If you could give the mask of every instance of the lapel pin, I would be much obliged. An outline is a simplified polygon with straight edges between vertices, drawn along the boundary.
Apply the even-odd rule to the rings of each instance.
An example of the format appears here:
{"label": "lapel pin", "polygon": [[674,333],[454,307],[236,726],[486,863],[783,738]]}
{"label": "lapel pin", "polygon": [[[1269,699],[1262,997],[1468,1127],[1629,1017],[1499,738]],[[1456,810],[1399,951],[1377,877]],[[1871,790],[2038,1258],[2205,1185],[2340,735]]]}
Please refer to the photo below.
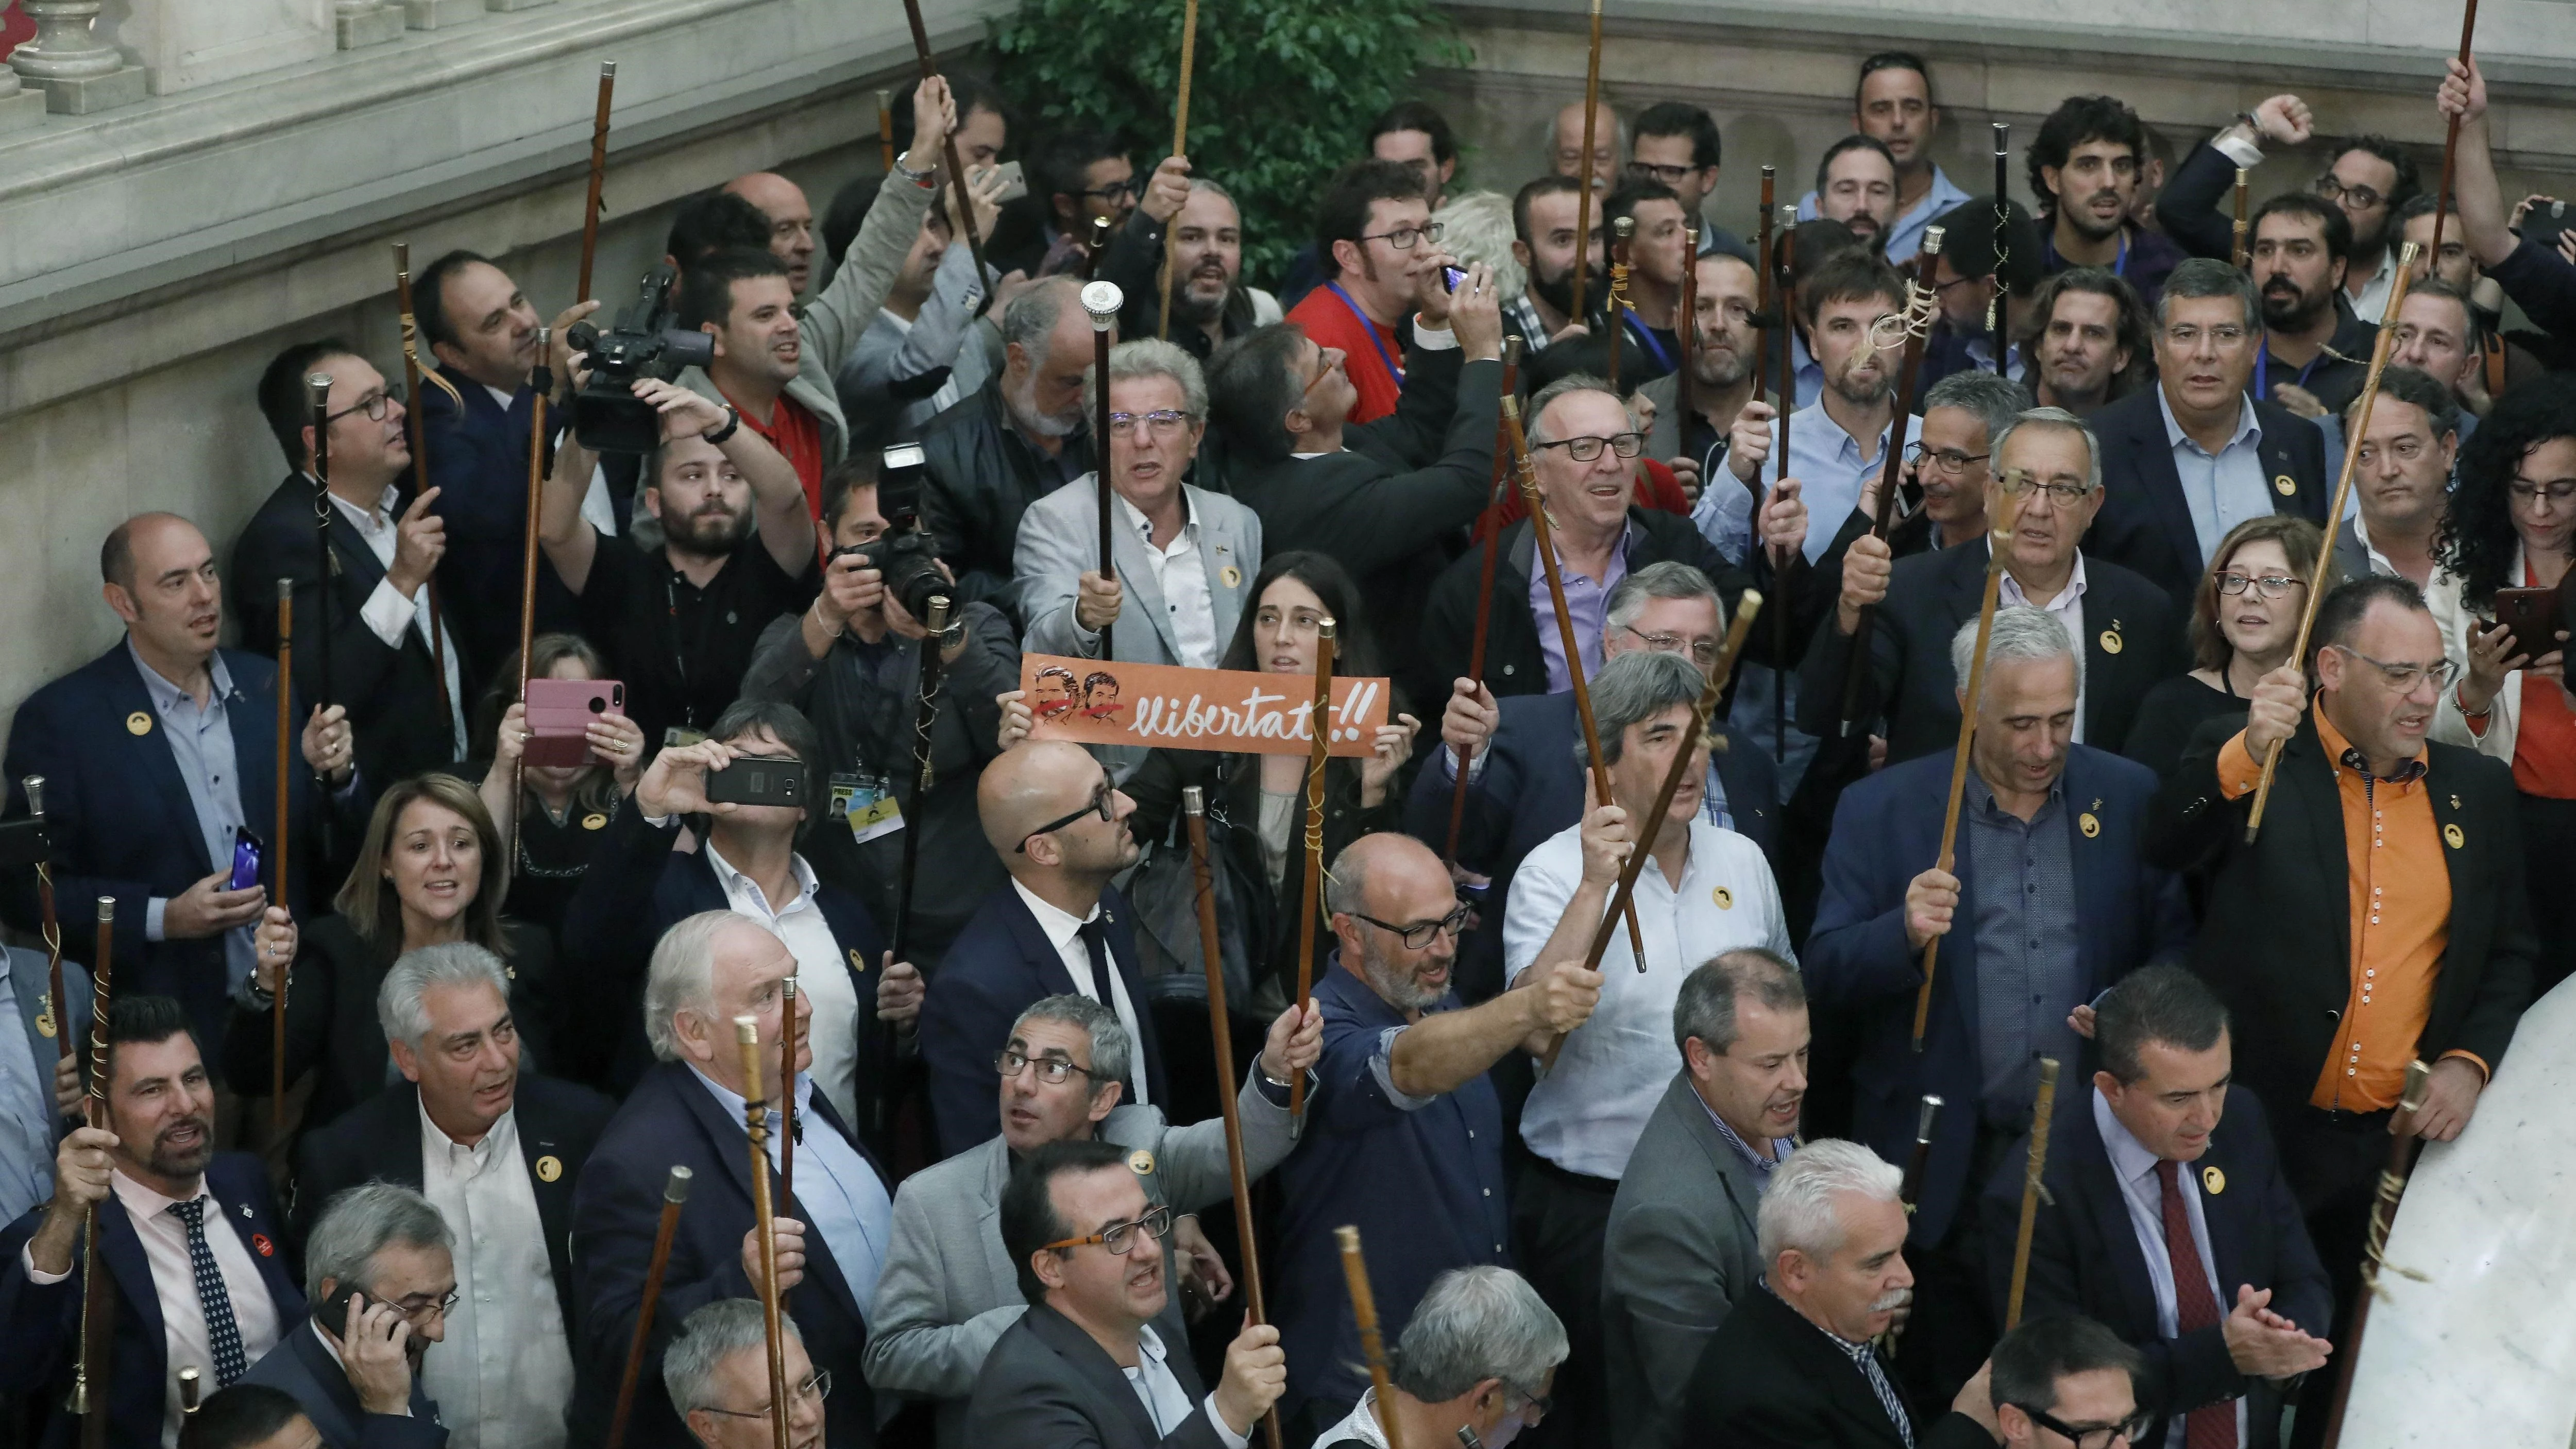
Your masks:
{"label": "lapel pin", "polygon": [[2456,850],[2463,848],[2465,839],[2464,833],[2458,823],[2446,824],[2443,830],[2443,838],[2449,847]]}
{"label": "lapel pin", "polygon": [[2449,798],[2451,808],[2455,811],[2461,810],[2463,807],[2459,795],[2453,794]]}
{"label": "lapel pin", "polygon": [[147,712],[138,710],[128,715],[124,723],[130,735],[140,737],[148,734],[152,727],[151,717]]}
{"label": "lapel pin", "polygon": [[581,822],[582,828],[589,831],[596,831],[604,828],[607,823],[608,817],[602,813],[593,812],[585,815]]}
{"label": "lapel pin", "polygon": [[2098,837],[2101,830],[2100,820],[2092,811],[2085,811],[2079,817],[2079,827],[2082,835],[2088,839]]}
{"label": "lapel pin", "polygon": [[541,1182],[551,1183],[556,1181],[562,1176],[562,1166],[558,1158],[550,1154],[541,1156],[534,1162],[534,1173]]}
{"label": "lapel pin", "polygon": [[1712,897],[1716,905],[1721,909],[1731,909],[1733,904],[1733,897],[1731,891],[1722,884],[1714,888]]}
{"label": "lapel pin", "polygon": [[1230,589],[1240,586],[1242,578],[1241,570],[1236,566],[1229,564],[1220,569],[1220,576],[1224,586]]}
{"label": "lapel pin", "polygon": [[2125,646],[2116,619],[2112,628],[2104,630],[2099,637],[2099,644],[2105,653],[2116,655],[2120,653]]}
{"label": "lapel pin", "polygon": [[2277,493],[2285,497],[2293,496],[2298,489],[2295,481],[2289,474],[2279,474],[2273,481],[2273,485]]}
{"label": "lapel pin", "polygon": [[1127,1163],[1132,1173],[1140,1177],[1151,1176],[1155,1169],[1155,1158],[1150,1150],[1139,1148],[1130,1153]]}
{"label": "lapel pin", "polygon": [[2203,1168],[2202,1180],[2205,1191],[2212,1196],[2220,1195],[2225,1191],[2226,1177],[2222,1170],[2214,1165]]}
{"label": "lapel pin", "polygon": [[39,1035],[49,1039],[55,1037],[56,1029],[51,1011],[47,1010],[39,1013],[35,1020],[35,1026]]}
{"label": "lapel pin", "polygon": [[856,973],[864,974],[867,969],[866,964],[861,955],[854,947],[847,950],[847,956],[852,970]]}
{"label": "lapel pin", "polygon": [[253,1218],[254,1214],[254,1208],[249,1204],[246,1203],[240,1206],[240,1214],[247,1220]]}

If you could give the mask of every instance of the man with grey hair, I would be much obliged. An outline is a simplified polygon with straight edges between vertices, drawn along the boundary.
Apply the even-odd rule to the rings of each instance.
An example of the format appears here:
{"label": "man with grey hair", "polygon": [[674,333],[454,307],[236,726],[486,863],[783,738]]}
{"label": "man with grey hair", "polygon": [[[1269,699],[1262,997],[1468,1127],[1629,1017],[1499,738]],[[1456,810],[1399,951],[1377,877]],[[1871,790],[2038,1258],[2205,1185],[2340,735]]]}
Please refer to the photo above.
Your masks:
{"label": "man with grey hair", "polygon": [[2137,571],[2167,591],[2182,615],[2216,546],[2238,522],[2270,512],[2295,513],[2323,526],[2328,500],[2323,434],[2286,408],[2253,394],[2264,336],[2260,306],[2250,280],[2220,259],[2194,258],[2174,268],[2155,307],[2157,384],[2103,407],[2090,418],[2100,442],[2109,496],[2094,527],[2094,554]]}
{"label": "man with grey hair", "polygon": [[[764,1305],[754,1298],[727,1298],[710,1302],[689,1313],[664,1354],[661,1377],[671,1404],[680,1407],[688,1434],[707,1449],[769,1449],[773,1439]],[[818,1449],[825,1443],[826,1398],[832,1386],[831,1371],[814,1366],[793,1318],[782,1318],[780,1339],[785,1379],[790,1386],[787,1421],[789,1449]]]}
{"label": "man with grey hair", "polygon": [[1548,1412],[1551,1380],[1570,1349],[1565,1327],[1525,1279],[1506,1267],[1476,1266],[1442,1272],[1421,1299],[1390,1355],[1394,1402],[1381,1402],[1373,1387],[1345,1420],[1316,1438],[1317,1449],[1388,1449],[1389,1445],[1505,1444]]}
{"label": "man with grey hair", "polygon": [[417,1191],[388,1183],[368,1183],[341,1193],[324,1208],[305,1244],[306,1292],[315,1309],[305,1330],[290,1333],[239,1381],[276,1388],[295,1398],[328,1449],[442,1449],[450,1435],[421,1377],[428,1348],[444,1340],[446,1315],[460,1300],[451,1258],[452,1232],[435,1207]]}
{"label": "man with grey hair", "polygon": [[[1111,631],[1118,662],[1214,668],[1235,630],[1263,556],[1262,519],[1228,495],[1184,483],[1205,431],[1208,402],[1200,365],[1171,342],[1147,339],[1122,343],[1111,351],[1108,368],[1109,472],[1116,516],[1111,529],[1113,576],[1102,573],[1100,497],[1096,474],[1077,478],[1030,506],[1020,522],[1013,570],[1019,616],[1027,622],[1022,644],[1028,652],[1098,658],[1104,631]],[[1094,415],[1103,380],[1085,375],[1083,412]],[[1126,611],[1122,601],[1132,591],[1140,607]]]}
{"label": "man with grey hair", "polygon": [[[1914,1294],[1915,1276],[1904,1258],[1908,1218],[1900,1197],[1901,1171],[1859,1143],[1829,1139],[1808,1143],[1771,1177],[1757,1215],[1762,1290],[1745,1294],[1703,1351],[1687,1385],[1685,1424],[1726,1426],[1729,1444],[1769,1449],[1991,1449],[2000,1436],[1983,1365],[1950,1398],[1950,1412],[1918,1423],[1915,1403],[1875,1340],[1890,1329]],[[1925,1332],[1918,1315],[1907,1342]]]}
{"label": "man with grey hair", "polygon": [[1704,961],[1684,980],[1674,1005],[1672,1028],[1683,1062],[1641,1132],[1615,1196],[1605,1236],[1602,1308],[1614,1442],[1637,1449],[1677,1449],[1685,1440],[1683,1396],[1705,1343],[1761,1279],[1755,1226],[1763,1186],[1791,1156],[1806,1088],[1810,1026],[1805,994],[1795,965],[1763,949],[1740,949]]}
{"label": "man with grey hair", "polygon": [[1142,337],[1158,333],[1161,319],[1160,274],[1166,258],[1166,229],[1175,234],[1170,259],[1174,268],[1171,296],[1172,340],[1194,358],[1204,363],[1221,342],[1283,319],[1279,298],[1241,282],[1242,230],[1240,210],[1230,191],[1212,178],[1193,176],[1185,158],[1168,157],[1155,168],[1135,208],[1113,234],[1097,275],[1119,286],[1126,302],[1120,321],[1122,335]]}
{"label": "man with grey hair", "polygon": [[[1001,1195],[1016,1161],[1051,1141],[1096,1139],[1130,1148],[1149,1201],[1186,1215],[1227,1201],[1232,1191],[1223,1118],[1172,1128],[1160,1107],[1122,1102],[1131,1044],[1114,1011],[1087,996],[1064,994],[1044,998],[1022,1012],[993,1060],[999,1082],[1000,1134],[905,1180],[895,1200],[891,1242],[873,1310],[874,1330],[863,1365],[876,1390],[936,1401],[942,1449],[963,1449],[967,1400],[992,1344],[1026,1309],[1015,1273],[995,1269],[1007,1259],[997,1226]],[[1284,1159],[1292,1146],[1288,1084],[1321,1057],[1322,1018],[1290,1009],[1271,1023],[1265,1047],[1237,1093],[1248,1180],[1260,1178]],[[1157,1336],[1170,1343],[1187,1341],[1183,1294],[1194,1293],[1211,1305],[1229,1296],[1233,1281],[1195,1222],[1178,1217],[1165,1241],[1166,1281],[1180,1284],[1156,1319]]]}
{"label": "man with grey hair", "polygon": [[[2158,778],[2146,767],[2073,739],[2081,664],[2059,618],[2038,608],[2016,605],[1994,615],[1951,869],[1938,867],[1954,755],[1934,752],[1889,767],[1850,787],[1839,804],[1823,863],[1823,890],[1805,960],[1806,984],[1817,1002],[1851,1012],[1859,1034],[1854,1135],[1893,1160],[1911,1154],[1922,1096],[1943,1098],[1912,1224],[1915,1265],[1932,1287],[1904,1340],[1904,1370],[1921,1398],[1955,1391],[1996,1333],[1980,1290],[1985,1270],[1975,1191],[2030,1122],[2042,1056],[2073,1066],[2082,1047],[2069,1015],[2125,974],[2186,944],[2191,926],[2177,879],[2144,863],[2143,837]],[[1952,666],[1963,681],[1973,661],[1978,621],[1971,616],[1952,639]],[[1939,942],[1924,1033],[1914,1034],[1925,952]]]}
{"label": "man with grey hair", "polygon": [[451,1424],[451,1449],[558,1449],[567,1439],[563,1411],[574,1382],[567,1327],[574,1321],[570,1247],[571,1214],[580,1174],[616,1106],[589,1088],[524,1071],[505,967],[492,953],[469,941],[412,950],[396,960],[377,990],[378,1018],[403,1081],[305,1137],[297,1152],[297,1199],[306,1233],[323,1204],[362,1182],[381,1181],[420,1191],[458,1231],[452,1259],[460,1297],[444,1319],[444,1350],[426,1365],[424,1386]]}
{"label": "man with grey hair", "polygon": [[[2008,526],[1999,596],[2001,607],[2035,606],[2056,618],[2081,650],[2074,740],[2117,752],[2149,689],[2186,667],[2180,613],[2157,585],[2121,566],[2087,555],[2079,543],[2105,505],[2100,446],[2085,422],[2059,408],[2036,408],[2012,416],[1993,435],[1991,470],[1998,483],[1978,509],[1980,533],[1960,543],[1890,563],[1887,543],[1865,537],[1853,541],[1845,561],[1834,617],[1819,633],[1802,666],[1800,727],[1820,734],[1834,727],[1865,608],[1874,611],[1858,718],[1881,720],[1891,764],[1953,747],[1960,727],[1953,687],[1965,678],[1947,665],[1953,635],[1979,615],[1990,548]],[[1998,381],[1985,374],[1960,374],[1943,384]],[[1925,417],[1926,432],[1955,409],[1941,408]],[[1925,477],[1938,470],[1927,453]]]}
{"label": "man with grey hair", "polygon": [[1094,349],[1091,322],[1079,302],[1080,279],[1058,275],[1040,280],[1011,301],[999,319],[1006,364],[977,391],[933,418],[920,434],[927,467],[922,494],[923,521],[936,538],[940,555],[955,575],[961,598],[989,602],[1010,611],[1014,603],[1013,554],[1023,512],[1050,492],[1092,470],[1096,455],[1081,397]]}

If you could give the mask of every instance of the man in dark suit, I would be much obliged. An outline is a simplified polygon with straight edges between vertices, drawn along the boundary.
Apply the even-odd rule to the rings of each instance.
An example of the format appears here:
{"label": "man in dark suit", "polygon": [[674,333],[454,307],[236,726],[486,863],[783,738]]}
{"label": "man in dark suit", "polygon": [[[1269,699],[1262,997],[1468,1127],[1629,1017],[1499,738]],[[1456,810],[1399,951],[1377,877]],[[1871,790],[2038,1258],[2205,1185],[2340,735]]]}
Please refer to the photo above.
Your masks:
{"label": "man in dark suit", "polygon": [[2173,270],[2158,304],[2155,343],[2158,384],[2105,406],[2089,419],[2102,449],[2107,497],[2091,531],[2091,553],[2145,576],[2174,598],[2177,617],[2186,616],[2203,568],[2218,542],[2237,522],[2269,512],[2290,512],[2322,524],[2329,501],[2322,434],[2316,427],[2277,404],[2247,395],[2264,335],[2262,314],[2251,281],[2222,261],[2195,257]]}
{"label": "man in dark suit", "polygon": [[1082,747],[1060,742],[1026,742],[988,764],[978,785],[979,809],[987,838],[1013,880],[991,896],[951,947],[921,1009],[920,1039],[942,1156],[953,1156],[995,1135],[993,1065],[1021,1011],[1049,995],[1078,994],[1110,1006],[1136,1046],[1125,1101],[1165,1107],[1171,1101],[1150,1010],[1145,1009],[1132,917],[1124,897],[1108,882],[1140,855],[1128,823],[1135,806]]}
{"label": "man in dark suit", "polygon": [[[2104,505],[2103,459],[2092,429],[2071,413],[2047,407],[2028,411],[1999,431],[1992,444],[1994,486],[1986,516],[1995,530],[2010,529],[1998,601],[2037,606],[2059,616],[2083,652],[2077,740],[2116,754],[2144,695],[2155,683],[2186,668],[2179,618],[2159,587],[2125,568],[2086,556],[2078,544]],[[1854,541],[1841,569],[1841,593],[1832,621],[1819,628],[1801,666],[1799,728],[1820,736],[1834,731],[1864,609],[1873,609],[1869,668],[1855,717],[1867,722],[1883,715],[1889,763],[1955,748],[1960,719],[1948,648],[1960,625],[1979,616],[1994,533],[1891,564],[1887,542],[1866,537]]]}
{"label": "man in dark suit", "polygon": [[[2104,1067],[2055,1119],[2045,1169],[2048,1209],[2037,1214],[2024,1302],[2027,1317],[2076,1312],[2107,1326],[2142,1357],[2136,1400],[2155,1421],[2135,1442],[2162,1449],[2170,1422],[2187,1415],[2193,1441],[2273,1449],[2285,1384],[2327,1364],[2327,1342],[2299,1326],[2324,1327],[2331,1310],[2328,1286],[2277,1157],[2259,1101],[2249,1093],[2229,1102],[2233,1050],[2225,1010],[2208,988],[2179,966],[2159,965],[2132,974],[2099,999],[2094,1033]],[[2029,1142],[2025,1138],[1983,1191],[1991,1296],[1999,1314],[2007,1293]]]}
{"label": "man in dark suit", "polygon": [[[777,935],[738,913],[717,909],[681,920],[657,944],[646,988],[646,1030],[659,1063],[628,1096],[586,1165],[575,1194],[571,1254],[576,1301],[575,1391],[568,1419],[575,1445],[595,1445],[604,1434],[636,1322],[670,1168],[685,1165],[695,1178],[674,1238],[627,1441],[641,1449],[687,1449],[689,1436],[655,1369],[678,1324],[709,1301],[756,1296],[761,1254],[746,1157],[745,1087],[770,1101],[769,1160],[778,1161],[785,1132],[776,1092],[784,981],[799,962]],[[864,1449],[875,1442],[875,1403],[861,1367],[876,1285],[892,1226],[890,1187],[881,1168],[812,1080],[808,1047],[799,1053],[795,1192],[771,1220],[782,1264],[778,1284],[816,1366],[832,1373],[842,1396],[825,1441],[834,1449]],[[733,1023],[753,1017],[762,1047],[762,1084],[747,1079]],[[795,998],[800,1023],[814,1015],[813,997]]]}
{"label": "man in dark suit", "polygon": [[[710,1302],[691,1313],[663,1358],[662,1379],[673,1405],[686,1405],[685,1422],[691,1436],[707,1449],[767,1449],[773,1442],[765,1312],[759,1300],[736,1298]],[[815,1449],[824,1442],[829,1379],[813,1365],[793,1318],[782,1318],[780,1341],[783,1376],[790,1388],[787,1427],[791,1449]]]}
{"label": "man in dark suit", "polygon": [[1828,1139],[1804,1144],[1775,1172],[1762,1197],[1757,1222],[1762,1284],[1740,1298],[1691,1370],[1682,1422],[1695,1428],[1697,1443],[1739,1449],[1991,1449],[1998,1435],[1984,1367],[1958,1391],[1949,1412],[1923,1424],[1874,1340],[1889,1329],[1916,1281],[1903,1255],[1907,1231],[1899,1170],[1857,1143]]}
{"label": "man in dark suit", "polygon": [[80,1248],[87,1211],[97,1209],[100,1259],[111,1276],[108,1379],[88,1386],[109,1404],[109,1438],[116,1445],[158,1445],[181,1421],[175,1370],[194,1365],[210,1388],[234,1382],[302,1319],[306,1305],[280,1250],[285,1238],[261,1161],[248,1154],[214,1152],[214,1091],[180,1006],[167,997],[120,994],[109,1010],[105,1128],[80,1127],[65,1137],[55,1157],[53,1198],[0,1232],[0,1398],[37,1407],[45,1443],[69,1444],[77,1427],[62,1407],[73,1382],[79,1349],[86,1265]]}
{"label": "man in dark suit", "polygon": [[306,1283],[317,1306],[311,1319],[287,1334],[243,1380],[279,1389],[295,1398],[320,1435],[324,1449],[441,1449],[449,1434],[425,1388],[423,1369],[427,1354],[447,1337],[447,1313],[461,1301],[451,1256],[453,1234],[437,1208],[410,1188],[375,1181],[343,1192],[323,1211],[306,1245]]}
{"label": "man in dark suit", "polygon": [[[262,412],[293,470],[251,517],[238,540],[228,587],[246,645],[273,657],[278,650],[278,580],[293,580],[296,683],[309,695],[346,705],[359,735],[360,767],[379,786],[462,759],[466,750],[465,681],[455,641],[431,611],[427,586],[445,550],[445,522],[427,507],[435,498],[404,499],[401,484],[410,463],[405,407],[374,366],[335,339],[288,347],[264,371],[258,392]],[[332,377],[324,464],[329,490],[316,498],[316,441],[305,379],[317,373]],[[323,579],[316,528],[328,538],[331,578]]]}
{"label": "man in dark suit", "polygon": [[[1855,1133],[1892,1161],[1912,1153],[1922,1095],[1943,1097],[1909,1237],[1916,1270],[1928,1284],[1904,1341],[1906,1374],[1918,1392],[1945,1396],[1973,1367],[1998,1330],[1983,1309],[1984,1271],[1974,1192],[2031,1120],[2041,1055],[2074,1064],[2082,1047],[2068,1016],[2119,977],[2186,942],[2190,925],[2178,882],[2142,862],[2140,840],[2157,780],[2145,767],[2070,740],[2078,695],[2073,645],[2055,616],[2025,605],[1996,613],[1951,869],[1938,868],[1952,756],[1931,754],[1876,773],[1844,793],[1824,862],[1824,892],[1802,965],[1810,997],[1860,1014],[1861,1047],[1855,1066]],[[1910,1046],[1927,951],[1939,942],[1921,1050]],[[1962,680],[1971,672],[1975,620],[1955,636],[1952,667]]]}
{"label": "man in dark suit", "polygon": [[[116,980],[121,988],[179,999],[200,1040],[220,1040],[229,994],[253,972],[252,930],[269,900],[270,877],[242,890],[229,889],[239,838],[279,839],[275,810],[275,664],[252,653],[218,648],[222,594],[210,549],[194,526],[173,514],[138,514],[111,531],[100,552],[106,602],[126,624],[127,638],[85,666],[41,688],[21,705],[11,726],[5,762],[12,814],[25,809],[23,779],[42,775],[56,894],[67,955],[95,959],[95,899],[115,898]],[[312,789],[312,771],[350,781],[351,740],[338,705],[316,716],[296,700],[305,765],[288,780],[290,829],[306,843],[326,808],[354,830],[370,803],[356,788],[325,795]],[[32,872],[18,871],[0,889],[10,925],[33,933],[41,925]],[[287,906],[303,919],[308,875],[290,879]],[[316,851],[298,848],[289,857],[312,870]]]}
{"label": "man in dark suit", "polygon": [[1285,1387],[1285,1360],[1273,1325],[1247,1323],[1227,1347],[1222,1382],[1206,1393],[1184,1345],[1165,1346],[1150,1326],[1167,1297],[1162,1255],[1152,1249],[1171,1222],[1168,1208],[1152,1208],[1125,1149],[1097,1140],[1066,1140],[1041,1147],[1016,1167],[999,1207],[1002,1238],[1030,1307],[996,1342],[982,1368],[969,1406],[965,1443],[1046,1449],[1087,1444],[1106,1449],[1219,1449],[1242,1445]]}

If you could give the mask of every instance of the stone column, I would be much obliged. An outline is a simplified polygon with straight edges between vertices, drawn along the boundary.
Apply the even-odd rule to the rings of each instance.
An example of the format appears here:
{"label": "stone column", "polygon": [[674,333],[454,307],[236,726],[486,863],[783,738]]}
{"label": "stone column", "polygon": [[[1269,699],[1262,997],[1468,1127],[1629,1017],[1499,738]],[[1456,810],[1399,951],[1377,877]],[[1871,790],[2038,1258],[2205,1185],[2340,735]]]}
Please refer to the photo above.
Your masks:
{"label": "stone column", "polygon": [[406,14],[403,6],[378,0],[334,0],[333,12],[338,50],[348,50],[399,39],[406,27]]}
{"label": "stone column", "polygon": [[114,45],[99,39],[92,31],[102,6],[99,0],[25,0],[21,11],[37,26],[37,36],[14,50],[9,65],[19,77],[45,91],[49,111],[64,114],[85,114],[141,101],[146,95],[145,71],[127,63]]}
{"label": "stone column", "polygon": [[408,28],[419,30],[435,30],[453,26],[488,12],[484,0],[402,0]]}
{"label": "stone column", "polygon": [[0,133],[32,124],[46,113],[46,100],[43,91],[24,87],[13,68],[5,62],[0,62]]}

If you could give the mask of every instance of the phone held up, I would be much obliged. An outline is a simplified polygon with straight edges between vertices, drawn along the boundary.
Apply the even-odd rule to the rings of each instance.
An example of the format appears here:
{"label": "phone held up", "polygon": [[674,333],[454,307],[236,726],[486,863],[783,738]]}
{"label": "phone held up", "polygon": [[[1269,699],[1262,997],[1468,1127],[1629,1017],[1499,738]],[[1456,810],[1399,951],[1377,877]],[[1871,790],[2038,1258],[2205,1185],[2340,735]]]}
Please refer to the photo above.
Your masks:
{"label": "phone held up", "polygon": [[809,777],[805,763],[794,758],[740,755],[731,764],[705,774],[704,794],[709,803],[796,807],[806,806],[810,800]]}
{"label": "phone held up", "polygon": [[615,680],[566,680],[532,677],[527,684],[525,722],[531,737],[526,741],[523,758],[529,766],[570,768],[592,763],[592,752],[585,733],[590,720],[611,713],[624,713],[623,683]]}

